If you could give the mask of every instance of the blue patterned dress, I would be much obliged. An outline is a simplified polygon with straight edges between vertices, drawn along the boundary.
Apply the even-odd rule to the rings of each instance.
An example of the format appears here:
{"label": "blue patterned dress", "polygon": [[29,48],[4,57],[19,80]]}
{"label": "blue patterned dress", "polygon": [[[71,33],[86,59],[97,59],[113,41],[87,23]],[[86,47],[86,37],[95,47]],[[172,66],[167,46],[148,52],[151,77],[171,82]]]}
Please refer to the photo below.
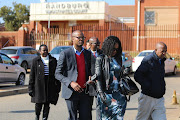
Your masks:
{"label": "blue patterned dress", "polygon": [[[100,108],[100,120],[123,120],[123,116],[124,116],[127,103],[127,101],[124,95],[121,94],[119,90],[119,86],[120,74],[121,68],[118,64],[116,60],[113,58],[111,58],[110,63],[110,85],[108,91],[105,91],[106,99],[107,97],[106,103],[107,105],[103,104],[103,102],[101,100],[99,95],[97,96],[99,108]],[[116,100],[112,101],[112,98]],[[108,105],[108,109],[107,108]]]}

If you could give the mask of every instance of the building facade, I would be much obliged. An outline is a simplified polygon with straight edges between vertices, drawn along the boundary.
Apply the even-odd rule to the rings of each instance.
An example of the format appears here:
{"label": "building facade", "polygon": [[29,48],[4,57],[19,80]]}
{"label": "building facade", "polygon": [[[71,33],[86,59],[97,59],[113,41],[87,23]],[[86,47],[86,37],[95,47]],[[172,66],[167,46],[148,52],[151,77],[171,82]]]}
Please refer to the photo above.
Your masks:
{"label": "building facade", "polygon": [[[51,3],[47,2],[41,3],[31,3],[30,8],[30,30],[35,29],[37,33],[39,31],[43,31],[48,34],[48,28],[63,28],[65,29],[70,27],[71,26],[79,25],[92,24],[97,24],[102,25],[106,22],[121,22],[119,18],[118,17],[129,17],[133,18],[134,16],[134,11],[130,11],[126,14],[123,16],[119,15],[121,14],[115,14],[121,12],[123,15],[122,8],[120,11],[120,6],[118,6],[119,10],[117,13],[117,6],[109,6],[107,2],[101,1],[94,1],[90,2],[82,1],[80,2],[55,2]],[[125,7],[128,8],[132,8],[135,6],[131,6],[129,7]],[[134,20],[130,23],[133,24]]]}
{"label": "building facade", "polygon": [[136,50],[140,51],[148,49],[154,49],[155,44],[158,42],[162,41],[166,43],[168,47],[168,51],[171,53],[176,54],[180,54],[180,40],[180,33],[179,29],[180,21],[180,0],[135,0],[135,25],[134,42]]}

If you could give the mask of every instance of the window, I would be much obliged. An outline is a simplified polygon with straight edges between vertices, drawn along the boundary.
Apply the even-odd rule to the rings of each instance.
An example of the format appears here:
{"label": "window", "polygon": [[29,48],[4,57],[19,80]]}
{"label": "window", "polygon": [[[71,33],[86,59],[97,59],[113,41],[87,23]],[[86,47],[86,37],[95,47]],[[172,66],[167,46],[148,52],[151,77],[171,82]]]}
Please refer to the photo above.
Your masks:
{"label": "window", "polygon": [[21,49],[20,53],[23,54],[25,54],[23,49]]}
{"label": "window", "polygon": [[27,49],[23,49],[25,55],[26,54],[31,54],[31,48],[25,48]]}
{"label": "window", "polygon": [[17,50],[13,49],[1,49],[0,52],[7,54],[16,54],[17,52]]}
{"label": "window", "polygon": [[55,48],[49,53],[54,54],[60,54],[60,52],[70,47],[57,47]]}
{"label": "window", "polygon": [[2,60],[4,64],[13,64],[12,60],[8,57],[4,55],[1,55]]}
{"label": "window", "polygon": [[155,25],[155,12],[153,11],[145,11],[145,25]]}
{"label": "window", "polygon": [[152,53],[153,52],[142,52],[137,56],[143,56],[144,57]]}
{"label": "window", "polygon": [[30,49],[31,54],[37,54],[37,51],[36,50],[32,48],[31,51]]}

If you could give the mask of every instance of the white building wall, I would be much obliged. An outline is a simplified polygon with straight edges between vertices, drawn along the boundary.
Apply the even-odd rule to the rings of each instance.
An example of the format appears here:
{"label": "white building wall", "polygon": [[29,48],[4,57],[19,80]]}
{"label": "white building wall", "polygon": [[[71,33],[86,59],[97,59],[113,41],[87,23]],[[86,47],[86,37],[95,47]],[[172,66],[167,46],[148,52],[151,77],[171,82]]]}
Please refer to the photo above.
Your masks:
{"label": "white building wall", "polygon": [[47,21],[50,19],[51,21],[55,21],[74,20],[98,20],[103,19],[108,20],[107,14],[108,10],[108,5],[106,2],[102,1],[94,1],[90,2],[82,1],[80,2],[61,2],[43,3],[31,3],[30,8],[30,21]]}

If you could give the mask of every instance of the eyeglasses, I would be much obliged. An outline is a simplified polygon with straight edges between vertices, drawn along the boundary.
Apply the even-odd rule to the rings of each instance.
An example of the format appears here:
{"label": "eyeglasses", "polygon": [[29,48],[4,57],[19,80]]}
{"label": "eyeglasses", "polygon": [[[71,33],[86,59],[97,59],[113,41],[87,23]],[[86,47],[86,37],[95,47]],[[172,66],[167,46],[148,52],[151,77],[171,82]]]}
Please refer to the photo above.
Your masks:
{"label": "eyeglasses", "polygon": [[99,43],[90,43],[96,45]]}
{"label": "eyeglasses", "polygon": [[118,51],[120,49],[118,48],[113,48],[113,51]]}
{"label": "eyeglasses", "polygon": [[83,36],[84,37],[80,37],[72,36],[78,39],[83,39],[83,40],[87,38]]}
{"label": "eyeglasses", "polygon": [[48,49],[44,49],[46,50],[41,50],[44,51],[48,51]]}

